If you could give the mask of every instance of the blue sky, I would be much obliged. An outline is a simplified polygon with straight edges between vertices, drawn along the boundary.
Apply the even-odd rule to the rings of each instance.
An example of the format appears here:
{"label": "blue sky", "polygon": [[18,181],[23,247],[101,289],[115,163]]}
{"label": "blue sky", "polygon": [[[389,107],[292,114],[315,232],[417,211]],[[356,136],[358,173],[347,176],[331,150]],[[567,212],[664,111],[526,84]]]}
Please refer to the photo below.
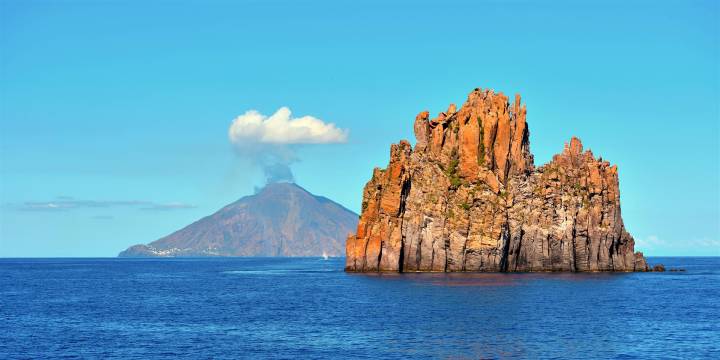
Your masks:
{"label": "blue sky", "polygon": [[[0,1],[0,256],[114,256],[129,245],[153,241],[247,194],[263,182],[262,172],[247,159],[240,159],[227,137],[231,121],[252,108],[268,116],[285,105],[297,116],[310,115],[348,131],[347,142],[299,146],[292,169],[297,182],[310,191],[333,199],[359,212],[362,188],[375,166],[386,166],[390,144],[404,138],[411,139],[413,118],[419,111],[442,112],[450,102],[462,103],[473,87],[491,88],[508,94],[521,93],[528,108],[531,147],[538,165],[546,162],[575,134],[596,154],[619,165],[622,207],[626,227],[636,237],[637,248],[649,255],[720,255],[720,139],[719,1],[396,1],[110,1]],[[59,205],[53,209],[32,206],[49,203]]]}

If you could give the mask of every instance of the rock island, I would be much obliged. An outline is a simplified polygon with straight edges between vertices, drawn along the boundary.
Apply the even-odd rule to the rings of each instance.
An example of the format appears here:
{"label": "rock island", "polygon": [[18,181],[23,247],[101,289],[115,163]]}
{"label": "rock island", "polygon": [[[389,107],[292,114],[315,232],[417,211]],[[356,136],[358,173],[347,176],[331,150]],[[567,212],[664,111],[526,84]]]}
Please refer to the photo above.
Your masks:
{"label": "rock island", "polygon": [[526,109],[518,94],[511,104],[507,96],[490,90],[474,89],[460,109],[453,105],[432,119],[427,111],[417,115],[414,123],[415,147],[405,140],[391,146],[389,165],[384,169],[376,168],[363,193],[362,211],[356,233],[349,236],[346,242],[346,272],[519,272],[542,271],[593,272],[600,271],[649,271],[642,253],[634,251],[634,239],[626,230],[622,221],[617,167],[585,150],[579,139],[573,137],[549,163],[536,168],[530,148]]}

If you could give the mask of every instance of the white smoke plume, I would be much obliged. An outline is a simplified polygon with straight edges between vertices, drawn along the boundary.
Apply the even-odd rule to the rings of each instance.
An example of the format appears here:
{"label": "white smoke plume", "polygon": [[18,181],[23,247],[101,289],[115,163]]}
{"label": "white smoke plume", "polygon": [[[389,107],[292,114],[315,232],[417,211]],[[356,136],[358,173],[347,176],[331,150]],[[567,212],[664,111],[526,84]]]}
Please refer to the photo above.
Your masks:
{"label": "white smoke plume", "polygon": [[264,172],[267,183],[280,182],[293,182],[294,180],[290,167],[293,162],[298,161],[296,153],[298,147],[313,144],[343,143],[347,141],[349,131],[341,129],[332,124],[311,116],[293,118],[291,111],[288,107],[282,107],[269,117],[254,110],[250,110],[234,119],[228,131],[228,136],[238,155],[250,161],[260,167]]}

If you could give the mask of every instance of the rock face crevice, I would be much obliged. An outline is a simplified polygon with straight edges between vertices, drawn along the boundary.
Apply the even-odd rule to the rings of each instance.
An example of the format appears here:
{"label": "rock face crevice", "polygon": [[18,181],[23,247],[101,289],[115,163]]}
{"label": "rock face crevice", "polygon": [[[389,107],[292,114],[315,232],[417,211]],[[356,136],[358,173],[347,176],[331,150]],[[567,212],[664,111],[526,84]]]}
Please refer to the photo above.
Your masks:
{"label": "rock face crevice", "polygon": [[536,168],[529,146],[529,131],[526,119],[526,109],[517,94],[512,104],[504,94],[475,88],[459,111],[454,104],[431,120],[428,112],[419,113],[413,126],[417,142],[414,148],[405,140],[391,146],[389,166],[385,169],[376,168],[363,193],[362,211],[356,234],[349,236],[346,243],[346,270],[358,272],[391,271],[399,272],[428,271],[448,272],[463,271],[514,272],[537,271],[648,271],[643,254],[634,252],[634,239],[625,229],[621,216],[617,167],[595,157],[590,150],[584,151],[580,139],[574,138],[547,164]]}

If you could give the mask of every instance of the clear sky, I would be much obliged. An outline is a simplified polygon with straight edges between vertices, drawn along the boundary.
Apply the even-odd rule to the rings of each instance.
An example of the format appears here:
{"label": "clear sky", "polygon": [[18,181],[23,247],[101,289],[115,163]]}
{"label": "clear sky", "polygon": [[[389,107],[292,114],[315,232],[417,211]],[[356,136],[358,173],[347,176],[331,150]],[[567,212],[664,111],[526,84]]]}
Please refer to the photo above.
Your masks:
{"label": "clear sky", "polygon": [[367,1],[60,1],[0,0],[0,256],[114,256],[129,245],[154,241],[243,196],[264,182],[259,166],[232,147],[227,131],[234,119],[252,109],[269,116],[282,107],[289,107],[295,116],[311,115],[344,131],[335,143],[296,146],[292,168],[296,181],[311,192],[329,197],[358,213],[363,185],[370,178],[373,167],[387,165],[390,143],[411,138],[414,116],[421,111],[442,112],[450,102],[461,104],[474,87],[490,88],[510,94],[521,93],[528,109],[531,147],[538,165],[546,162],[575,134],[596,154],[619,166],[623,217],[640,250],[649,255],[720,255],[719,1]]}

